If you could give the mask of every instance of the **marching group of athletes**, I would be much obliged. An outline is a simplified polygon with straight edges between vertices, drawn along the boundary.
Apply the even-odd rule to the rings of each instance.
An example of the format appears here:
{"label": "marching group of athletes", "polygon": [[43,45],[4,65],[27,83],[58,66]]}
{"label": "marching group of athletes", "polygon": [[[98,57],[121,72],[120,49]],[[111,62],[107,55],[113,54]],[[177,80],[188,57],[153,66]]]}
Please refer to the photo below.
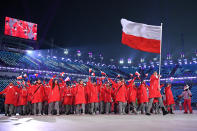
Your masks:
{"label": "marching group of athletes", "polygon": [[[150,78],[150,87],[144,82],[146,81],[142,81],[138,87],[134,84],[136,79],[140,79],[140,75],[138,73],[129,80],[127,85],[123,78],[113,80],[107,77],[89,77],[89,81],[85,82],[84,83],[82,79],[77,82],[70,83],[72,82],[68,79],[64,80],[60,77],[59,78],[55,75],[50,79],[48,83],[39,79],[34,83],[30,83],[30,81],[17,82],[18,86],[11,83],[2,91],[0,93],[1,94],[5,95],[5,104],[4,102],[6,116],[16,115],[16,113],[18,110],[20,115],[41,115],[82,114],[109,114],[113,113],[120,114],[143,114],[150,115],[153,113],[160,113],[160,109],[164,115],[169,113],[173,114],[173,105],[175,104],[173,96],[171,89],[171,84],[168,84],[164,87],[164,85],[159,86],[159,75],[155,71]],[[187,107],[189,108],[189,112],[192,113],[191,102],[191,98],[192,94],[187,85],[186,85],[183,92],[179,97],[184,97],[184,113],[188,113],[187,111]],[[164,88],[165,93],[162,100],[162,96],[160,92],[161,88]]]}

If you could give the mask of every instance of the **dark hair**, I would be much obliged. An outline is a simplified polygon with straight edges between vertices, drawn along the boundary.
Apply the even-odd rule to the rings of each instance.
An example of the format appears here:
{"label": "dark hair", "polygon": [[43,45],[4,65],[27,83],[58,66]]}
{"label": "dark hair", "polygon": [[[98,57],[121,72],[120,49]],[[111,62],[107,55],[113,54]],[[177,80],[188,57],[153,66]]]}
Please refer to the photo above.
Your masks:
{"label": "dark hair", "polygon": [[[52,89],[54,89],[55,85],[56,78],[54,81],[53,79],[52,85]],[[57,82],[58,88],[60,88],[59,83],[60,82]]]}

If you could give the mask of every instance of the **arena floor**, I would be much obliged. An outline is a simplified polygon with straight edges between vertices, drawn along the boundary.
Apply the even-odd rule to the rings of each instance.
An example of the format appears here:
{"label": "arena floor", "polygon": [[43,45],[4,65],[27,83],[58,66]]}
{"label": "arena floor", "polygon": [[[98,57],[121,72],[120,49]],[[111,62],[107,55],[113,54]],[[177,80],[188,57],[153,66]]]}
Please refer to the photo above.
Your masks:
{"label": "arena floor", "polygon": [[89,115],[72,115],[66,116],[68,115],[54,116],[24,116],[6,117],[1,114],[0,117],[0,131],[60,131],[64,130],[69,131],[121,131],[140,131],[138,130],[148,131],[197,131],[197,110],[192,114],[184,114],[177,110],[175,115],[169,115],[165,116],[159,115],[153,115],[149,116],[143,115],[93,115],[95,116]]}

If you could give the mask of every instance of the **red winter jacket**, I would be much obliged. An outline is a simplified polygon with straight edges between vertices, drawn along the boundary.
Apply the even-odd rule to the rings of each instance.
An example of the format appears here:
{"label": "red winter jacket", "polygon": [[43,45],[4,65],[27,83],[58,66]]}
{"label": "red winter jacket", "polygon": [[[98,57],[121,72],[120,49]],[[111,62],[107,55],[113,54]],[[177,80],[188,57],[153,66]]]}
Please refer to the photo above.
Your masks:
{"label": "red winter jacket", "polygon": [[88,92],[89,96],[88,99],[89,97],[88,102],[91,103],[98,103],[99,101],[98,97],[99,93],[99,86],[97,85],[93,85],[91,82],[90,77],[89,80],[87,83],[87,87],[89,91],[88,90],[89,94]]}
{"label": "red winter jacket", "polygon": [[27,90],[27,101],[30,102],[32,101],[32,85],[31,84],[27,84],[27,86],[25,86]]}
{"label": "red winter jacket", "polygon": [[125,102],[123,103],[127,102],[127,90],[125,84],[121,82],[119,83],[114,82],[114,81],[109,78],[110,82],[114,85],[115,89],[114,91],[115,99],[116,102]]}
{"label": "red winter jacket", "polygon": [[104,102],[110,102],[111,104],[112,100],[112,96],[113,90],[111,87],[106,87],[106,85],[103,89],[105,94],[105,97]]}
{"label": "red winter jacket", "polygon": [[162,97],[160,92],[159,83],[159,78],[155,77],[157,76],[152,75],[150,78],[150,83],[149,94],[149,98],[155,98]]}
{"label": "red winter jacket", "polygon": [[139,103],[143,103],[148,102],[147,89],[145,84],[142,84],[140,85],[138,91],[139,89],[139,100],[140,98]]}
{"label": "red winter jacket", "polygon": [[32,93],[31,92],[32,95],[32,103],[36,103],[43,102],[44,90],[44,88],[42,84],[38,84],[31,86],[32,91],[31,89]]}
{"label": "red winter jacket", "polygon": [[171,89],[171,86],[169,86],[165,87],[165,89],[166,103],[168,105],[175,104],[173,96]]}
{"label": "red winter jacket", "polygon": [[135,78],[129,82],[128,89],[127,88],[128,96],[128,101],[129,103],[134,102],[136,102],[137,96],[137,89],[134,84],[134,82]]}
{"label": "red winter jacket", "polygon": [[85,86],[80,84],[76,84],[76,87],[74,89],[75,101],[75,105],[80,104],[85,104],[86,102],[85,96],[86,92]]}
{"label": "red winter jacket", "polygon": [[105,84],[102,84],[102,77],[99,81],[99,79],[97,79],[97,85],[99,88],[99,102],[106,100],[105,99]]}
{"label": "red winter jacket", "polygon": [[27,93],[28,95],[27,90],[26,88],[20,88],[19,99],[18,105],[20,106],[21,105],[27,105]]}
{"label": "red winter jacket", "polygon": [[18,87],[13,85],[14,86],[8,86],[1,92],[0,93],[1,94],[5,94],[5,100],[4,104],[12,104],[16,106],[17,105],[18,95],[20,91]]}
{"label": "red winter jacket", "polygon": [[73,89],[71,88],[66,87],[64,88],[64,92],[63,97],[64,95],[63,100],[63,104],[66,105],[72,105],[73,103]]}

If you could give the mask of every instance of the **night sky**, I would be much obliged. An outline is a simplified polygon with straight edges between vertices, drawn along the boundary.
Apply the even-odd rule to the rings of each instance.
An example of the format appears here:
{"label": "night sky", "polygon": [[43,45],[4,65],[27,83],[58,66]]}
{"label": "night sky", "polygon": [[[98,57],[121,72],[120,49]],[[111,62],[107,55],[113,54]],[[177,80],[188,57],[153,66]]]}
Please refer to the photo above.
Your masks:
{"label": "night sky", "polygon": [[[171,53],[175,59],[178,57],[181,51],[185,51],[185,56],[191,58],[197,48],[197,1],[195,0],[111,0],[106,1],[98,0],[89,0],[91,1],[81,0],[77,1],[73,0],[65,1],[67,0],[41,0],[37,1],[27,0],[18,0],[5,3],[1,3],[0,13],[2,24],[5,16],[7,16],[32,22],[38,24],[38,41],[46,40],[49,41],[54,38],[54,44],[61,47],[71,49],[86,49],[86,51],[95,51],[104,55],[104,59],[115,58],[117,59],[130,57],[137,60],[143,56],[147,61],[155,57],[159,57],[159,55],[157,54],[138,51],[121,44],[121,28],[120,19],[125,18],[132,21],[154,25],[159,25],[163,23],[162,54],[164,59],[167,53]],[[47,49],[47,46],[40,43],[40,49]]]}

